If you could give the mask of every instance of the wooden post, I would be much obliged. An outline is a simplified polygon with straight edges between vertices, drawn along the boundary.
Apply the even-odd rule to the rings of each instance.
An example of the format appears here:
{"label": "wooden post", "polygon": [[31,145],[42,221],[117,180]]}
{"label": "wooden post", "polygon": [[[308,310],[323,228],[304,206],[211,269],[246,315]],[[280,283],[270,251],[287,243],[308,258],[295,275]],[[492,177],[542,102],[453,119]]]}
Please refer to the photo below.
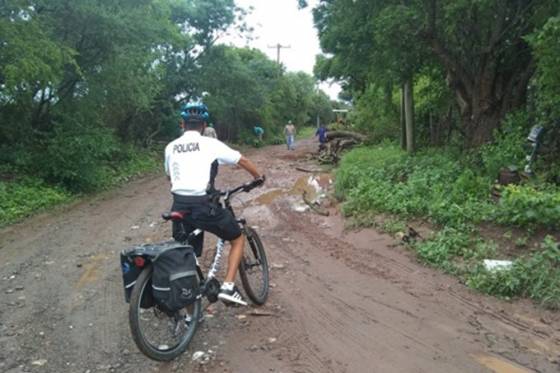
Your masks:
{"label": "wooden post", "polygon": [[406,130],[405,109],[405,102],[404,95],[405,88],[404,90],[404,85],[402,85],[401,90],[400,111],[400,122],[401,126],[400,141],[401,148],[406,151]]}
{"label": "wooden post", "polygon": [[406,130],[406,149],[408,153],[413,153],[415,149],[414,145],[414,111],[413,92],[413,88],[412,77],[405,82],[404,87],[404,98]]}

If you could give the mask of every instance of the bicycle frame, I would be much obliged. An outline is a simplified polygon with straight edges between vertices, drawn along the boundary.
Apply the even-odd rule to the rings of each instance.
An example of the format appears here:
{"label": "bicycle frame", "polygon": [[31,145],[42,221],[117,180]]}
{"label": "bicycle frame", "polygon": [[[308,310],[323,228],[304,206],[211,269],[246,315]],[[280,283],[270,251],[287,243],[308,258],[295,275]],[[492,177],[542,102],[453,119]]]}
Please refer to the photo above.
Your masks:
{"label": "bicycle frame", "polygon": [[[197,266],[202,282],[202,290],[201,294],[206,295],[209,299],[218,294],[213,294],[216,290],[216,285],[219,289],[219,282],[216,277],[216,276],[220,269],[226,241],[222,239],[218,239],[215,248],[214,257],[207,273],[206,278],[204,278],[202,271],[197,258]],[[232,190],[217,193],[215,197],[222,208],[229,210],[236,219],[235,214],[230,202],[230,197],[235,194],[243,190],[245,186],[241,186]],[[182,223],[180,227],[183,237],[187,236],[184,242],[186,245],[190,245],[193,239],[204,232],[200,229],[196,229],[186,236],[185,228]],[[241,231],[245,231],[246,220],[242,218],[236,220],[241,227]]]}

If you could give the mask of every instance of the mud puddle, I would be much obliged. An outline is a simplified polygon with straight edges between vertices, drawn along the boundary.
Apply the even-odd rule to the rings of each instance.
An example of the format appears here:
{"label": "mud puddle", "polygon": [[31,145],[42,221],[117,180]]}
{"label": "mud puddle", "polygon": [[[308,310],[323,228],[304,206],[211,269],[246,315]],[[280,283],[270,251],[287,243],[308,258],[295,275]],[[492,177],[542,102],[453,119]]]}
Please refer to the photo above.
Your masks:
{"label": "mud puddle", "polygon": [[291,205],[293,210],[299,212],[304,212],[311,209],[302,197],[309,203],[319,206],[326,197],[333,183],[332,175],[327,173],[315,174],[317,175],[303,176],[298,178],[290,189],[273,189],[255,198],[254,202],[259,205],[268,205],[272,203],[280,197],[288,197],[292,200]]}
{"label": "mud puddle", "polygon": [[518,365],[508,361],[502,358],[491,355],[483,354],[479,354],[477,355],[473,355],[473,357],[477,362],[491,370],[492,372],[499,373],[534,373],[534,371],[521,367]]}
{"label": "mud puddle", "polygon": [[262,205],[268,205],[270,204],[279,197],[285,195],[287,191],[280,189],[274,189],[262,194],[256,198],[254,199],[255,203]]}

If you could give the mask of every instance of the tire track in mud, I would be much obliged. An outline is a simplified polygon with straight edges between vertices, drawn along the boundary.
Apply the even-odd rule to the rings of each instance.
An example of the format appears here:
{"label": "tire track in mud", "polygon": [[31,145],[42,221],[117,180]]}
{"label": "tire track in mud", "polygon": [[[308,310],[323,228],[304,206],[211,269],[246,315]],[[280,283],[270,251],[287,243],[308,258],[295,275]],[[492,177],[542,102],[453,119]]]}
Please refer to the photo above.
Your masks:
{"label": "tire track in mud", "polygon": [[[309,359],[308,365],[317,371],[326,371],[333,368],[316,366],[314,355],[308,351],[321,350],[313,341],[315,335],[320,335],[322,340],[338,341],[335,345],[341,345],[350,350],[359,351],[349,360],[366,360],[370,353],[368,345],[375,342],[375,334],[365,331],[368,324],[381,324],[378,320],[371,316],[376,313],[364,307],[355,305],[363,303],[361,294],[354,293],[355,297],[348,300],[348,292],[342,292],[344,298],[331,294],[333,288],[340,288],[339,283],[329,287],[329,276],[319,271],[317,276],[312,274],[318,268],[308,269],[309,264],[314,261],[310,256],[309,251],[299,250],[297,246],[314,247],[319,246],[309,236],[303,237],[297,236],[294,240],[298,245],[286,245],[283,249],[283,255],[291,259],[289,269],[280,281],[287,279],[286,284],[298,284],[305,283],[305,294],[298,290],[298,286],[289,292],[296,298],[305,300],[305,304],[292,304],[291,307],[298,316],[294,330],[296,330],[294,337],[290,339],[290,343],[295,343],[295,349],[300,351],[295,369],[302,367],[301,359]],[[430,346],[401,329],[382,324],[386,329],[390,329],[394,333],[399,334],[412,344],[416,344],[426,350],[440,352],[437,348]],[[339,368],[347,365],[343,361],[349,359],[343,359],[334,363],[338,368],[334,371],[343,371]],[[386,354],[384,343],[379,343],[377,348],[381,350],[381,355]],[[309,331],[306,326],[313,319],[317,325]],[[294,273],[300,274],[305,279],[290,280]],[[275,232],[275,237],[286,237],[287,232]],[[322,355],[321,361],[332,360],[327,353]],[[283,221],[289,227],[289,223],[297,220],[287,218]],[[329,248],[324,245],[318,249],[329,252]],[[334,259],[335,267],[345,266]],[[356,269],[355,262],[350,262],[350,269]],[[330,345],[329,351],[333,347],[337,353],[340,349]],[[326,254],[324,260],[332,260]],[[411,318],[416,319],[412,314],[408,313]],[[359,266],[362,270],[368,266]],[[313,297],[309,294],[320,294]],[[315,349],[309,348],[310,343]],[[365,270],[369,274],[371,270]],[[312,242],[303,242],[307,240]]]}

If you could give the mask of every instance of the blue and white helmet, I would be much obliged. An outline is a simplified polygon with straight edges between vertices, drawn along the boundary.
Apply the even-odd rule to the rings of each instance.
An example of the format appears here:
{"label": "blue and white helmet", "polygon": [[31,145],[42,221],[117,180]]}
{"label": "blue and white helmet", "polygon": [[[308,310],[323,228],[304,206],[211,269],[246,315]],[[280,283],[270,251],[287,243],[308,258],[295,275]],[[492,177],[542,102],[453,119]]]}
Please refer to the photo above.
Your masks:
{"label": "blue and white helmet", "polygon": [[201,121],[208,122],[209,118],[208,108],[205,104],[201,103],[194,103],[190,102],[183,105],[181,110],[181,116],[184,121],[194,121],[198,120]]}

